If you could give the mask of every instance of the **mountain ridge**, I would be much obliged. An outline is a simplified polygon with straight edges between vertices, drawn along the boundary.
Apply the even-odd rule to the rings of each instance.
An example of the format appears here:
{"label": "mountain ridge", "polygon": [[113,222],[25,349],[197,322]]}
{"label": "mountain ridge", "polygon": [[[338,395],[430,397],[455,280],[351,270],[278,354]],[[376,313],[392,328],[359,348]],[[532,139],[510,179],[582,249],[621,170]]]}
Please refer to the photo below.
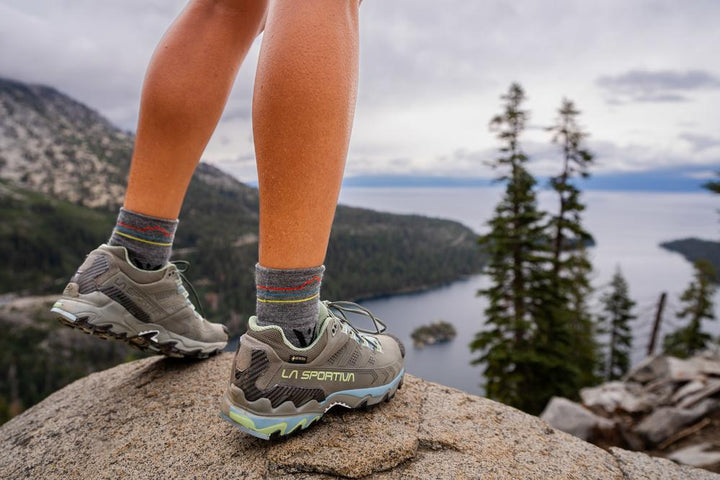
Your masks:
{"label": "mountain ridge", "polygon": [[709,261],[712,265],[714,269],[716,283],[720,283],[720,242],[692,237],[669,241],[661,243],[660,246],[666,250],[678,253],[691,263],[703,259]]}
{"label": "mountain ridge", "polygon": [[93,110],[71,99],[54,88],[40,85],[28,85],[0,77],[0,145],[0,177],[12,181],[20,186],[89,207],[115,207],[120,203],[124,189],[124,172],[128,168],[133,137],[111,125],[106,119]]}

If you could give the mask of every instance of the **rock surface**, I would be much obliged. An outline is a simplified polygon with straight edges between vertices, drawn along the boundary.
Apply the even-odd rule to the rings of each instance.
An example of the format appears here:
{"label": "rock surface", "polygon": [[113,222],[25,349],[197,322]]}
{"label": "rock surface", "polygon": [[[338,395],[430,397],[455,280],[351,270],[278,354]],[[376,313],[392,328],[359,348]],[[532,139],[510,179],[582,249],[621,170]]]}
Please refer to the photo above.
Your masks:
{"label": "rock surface", "polygon": [[539,419],[492,401],[408,376],[404,387],[391,402],[365,412],[331,412],[317,425],[303,433],[283,441],[266,442],[245,435],[218,418],[218,400],[230,369],[231,355],[225,354],[203,362],[188,362],[154,357],[126,364],[85,377],[59,391],[0,428],[0,471],[5,478],[81,479],[128,478],[138,479],[165,478],[326,478],[337,476],[359,477],[369,475],[379,479],[420,478],[545,478],[606,479],[661,478],[718,479],[717,475],[619,449],[609,452],[553,429]]}
{"label": "rock surface", "polygon": [[556,428],[570,434],[587,441],[591,441],[598,437],[599,430],[612,430],[615,426],[614,422],[608,419],[596,415],[581,405],[577,403],[561,397],[553,397],[548,404],[540,416],[540,418]]}
{"label": "rock surface", "polygon": [[[690,458],[688,465],[698,466],[699,457],[704,462],[715,460],[710,463],[702,463],[703,468],[720,473],[720,455],[708,454],[703,447],[707,443],[720,448],[720,386],[720,352],[710,350],[686,359],[659,355],[646,358],[627,374],[624,381],[612,381],[579,391],[582,404],[573,404],[568,399],[550,401],[542,417],[552,426],[605,448],[615,446],[637,451],[651,451],[653,455],[669,458],[680,463]],[[573,405],[563,409],[548,413],[550,406]],[[591,411],[597,418],[588,416],[585,410]],[[612,430],[601,419],[615,426]],[[677,451],[689,452],[678,455]]]}
{"label": "rock surface", "polygon": [[672,460],[688,465],[700,467],[715,464],[720,462],[720,452],[716,451],[710,451],[714,447],[710,442],[693,445],[673,451],[668,457]]}
{"label": "rock surface", "polygon": [[694,379],[702,371],[705,364],[698,360],[692,359],[688,360],[667,356],[658,355],[647,358],[630,371],[624,380],[645,383],[660,378],[668,378],[673,381],[686,381]]}
{"label": "rock surface", "polygon": [[715,479],[720,478],[720,475],[714,474],[706,471],[685,466],[680,467],[676,464],[669,460],[662,458],[651,457],[639,452],[632,452],[615,447],[611,447],[610,451],[617,460],[620,467],[628,480],[696,480]]}
{"label": "rock surface", "polygon": [[649,395],[644,393],[640,384],[629,382],[610,381],[595,387],[585,388],[580,391],[580,395],[583,404],[589,407],[597,407],[609,412],[613,412],[618,409],[630,413],[639,413],[653,410],[653,401],[647,397]]}
{"label": "rock surface", "polygon": [[693,423],[701,419],[706,415],[717,408],[720,402],[716,399],[706,399],[692,408],[666,407],[661,407],[655,410],[641,422],[637,425],[636,430],[639,434],[647,438],[651,443],[656,444],[661,442],[667,439],[684,427]]}

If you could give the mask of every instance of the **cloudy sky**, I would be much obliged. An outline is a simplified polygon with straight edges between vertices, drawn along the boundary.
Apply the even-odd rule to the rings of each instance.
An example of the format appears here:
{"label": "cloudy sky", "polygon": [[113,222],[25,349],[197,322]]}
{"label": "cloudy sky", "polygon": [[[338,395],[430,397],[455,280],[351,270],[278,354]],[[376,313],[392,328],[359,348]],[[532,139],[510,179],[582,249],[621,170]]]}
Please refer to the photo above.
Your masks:
{"label": "cloudy sky", "polygon": [[[538,174],[552,173],[556,167],[555,150],[543,128],[552,122],[562,97],[573,99],[583,112],[582,123],[591,134],[591,145],[598,159],[597,173],[607,173],[678,168],[687,176],[704,177],[720,165],[720,63],[718,59],[720,0],[606,0],[602,2],[525,0],[366,0],[361,10],[361,74],[358,107],[347,171],[348,176],[388,174],[491,177],[492,173],[483,163],[493,157],[497,143],[487,128],[488,120],[501,109],[499,97],[514,80],[522,83],[528,95],[532,121],[524,145],[533,157],[533,167]],[[144,70],[157,41],[186,2],[182,0],[0,0],[0,76],[53,86],[94,107],[124,129],[134,130]],[[204,156],[245,180],[255,179],[250,120],[250,100],[259,44],[258,40],[242,68],[224,117]]]}

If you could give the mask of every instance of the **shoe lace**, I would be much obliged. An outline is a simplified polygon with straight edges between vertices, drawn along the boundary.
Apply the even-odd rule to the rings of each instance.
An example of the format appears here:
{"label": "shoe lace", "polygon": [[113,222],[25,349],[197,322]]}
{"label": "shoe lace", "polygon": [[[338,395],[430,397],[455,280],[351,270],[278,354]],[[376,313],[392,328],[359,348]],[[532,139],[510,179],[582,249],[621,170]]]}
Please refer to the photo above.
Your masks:
{"label": "shoe lace", "polygon": [[[202,318],[205,318],[205,316],[199,296],[196,290],[184,274],[184,273],[188,271],[191,265],[189,261],[185,260],[175,260],[170,262],[175,266],[179,276],[178,284],[182,289],[182,293],[195,312],[196,305]],[[192,302],[189,298],[189,294],[182,284],[184,284],[188,287],[194,298],[195,302]]]}
{"label": "shoe lace", "polygon": [[[367,336],[383,333],[387,328],[385,323],[366,308],[356,303],[348,301],[323,301],[323,303],[333,315],[346,328],[348,328],[351,333],[359,344],[361,339],[371,344],[373,349],[377,349],[380,346],[376,338]],[[346,313],[353,313],[367,316],[372,322],[375,330],[368,330],[354,326],[347,317]],[[338,315],[333,314],[334,310]]]}

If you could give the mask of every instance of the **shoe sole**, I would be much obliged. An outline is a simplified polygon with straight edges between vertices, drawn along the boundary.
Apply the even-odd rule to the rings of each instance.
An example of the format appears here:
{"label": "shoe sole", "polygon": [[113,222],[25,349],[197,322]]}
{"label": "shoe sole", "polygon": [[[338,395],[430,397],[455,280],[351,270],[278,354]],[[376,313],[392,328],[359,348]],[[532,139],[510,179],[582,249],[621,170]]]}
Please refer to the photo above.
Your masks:
{"label": "shoe sole", "polygon": [[174,333],[157,324],[147,324],[137,320],[119,304],[112,302],[105,306],[101,307],[82,301],[63,297],[55,303],[51,309],[61,324],[95,336],[102,339],[112,339],[119,340],[135,348],[145,352],[161,354],[169,357],[203,359],[221,352],[225,346],[226,342],[211,343],[199,342]]}
{"label": "shoe sole", "polygon": [[269,440],[287,436],[306,429],[311,425],[319,421],[322,416],[335,406],[341,406],[348,409],[363,409],[389,401],[402,386],[404,373],[404,369],[389,383],[383,386],[334,392],[319,404],[321,412],[299,414],[295,415],[272,416],[251,412],[232,403],[227,393],[223,394],[220,417],[228,422],[241,431],[258,438]]}

